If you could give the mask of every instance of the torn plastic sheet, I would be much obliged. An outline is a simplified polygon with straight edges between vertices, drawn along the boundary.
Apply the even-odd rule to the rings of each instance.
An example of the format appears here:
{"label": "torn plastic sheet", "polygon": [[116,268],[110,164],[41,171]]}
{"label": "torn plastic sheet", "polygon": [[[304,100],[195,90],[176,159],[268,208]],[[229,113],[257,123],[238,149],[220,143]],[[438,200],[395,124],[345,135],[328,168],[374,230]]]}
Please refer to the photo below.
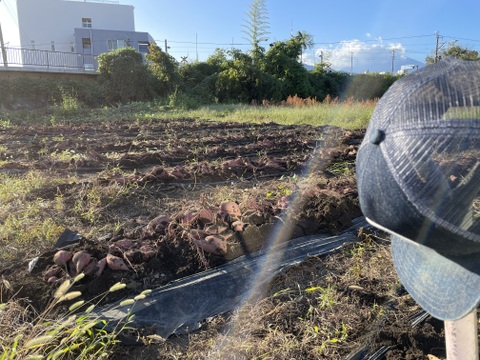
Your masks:
{"label": "torn plastic sheet", "polygon": [[57,241],[55,245],[55,248],[59,249],[67,247],[75,244],[79,242],[83,237],[78,233],[69,229],[65,229],[60,236]]}
{"label": "torn plastic sheet", "polygon": [[307,257],[316,256],[329,253],[346,243],[358,241],[357,232],[360,227],[368,225],[363,218],[359,218],[354,221],[354,226],[337,236],[327,237],[319,235],[307,236],[291,240],[287,243],[283,249],[272,252],[268,248],[252,254],[242,256],[224,265],[189,276],[152,291],[144,300],[137,301],[134,305],[119,307],[105,306],[100,308],[93,315],[108,322],[108,328],[112,328],[127,317],[134,314],[133,321],[128,326],[139,328],[146,327],[154,330],[157,334],[164,338],[177,334],[198,329],[201,322],[213,316],[225,313],[239,307],[244,302],[253,296],[260,294],[265,287],[278,273],[287,268],[304,261]]}

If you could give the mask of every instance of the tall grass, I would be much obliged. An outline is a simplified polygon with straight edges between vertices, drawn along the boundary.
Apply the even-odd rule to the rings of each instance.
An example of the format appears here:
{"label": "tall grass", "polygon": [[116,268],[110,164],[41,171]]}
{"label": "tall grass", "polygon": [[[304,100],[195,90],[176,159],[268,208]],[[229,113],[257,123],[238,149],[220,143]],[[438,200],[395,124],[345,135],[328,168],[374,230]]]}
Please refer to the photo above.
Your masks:
{"label": "tall grass", "polygon": [[357,100],[349,99],[342,101],[328,98],[322,102],[318,102],[313,99],[303,99],[296,97],[290,97],[285,101],[278,104],[272,104],[265,102],[260,105],[255,104],[251,105],[232,105],[216,104],[202,107],[194,110],[168,111],[158,113],[154,116],[159,118],[178,117],[188,117],[202,120],[225,121],[257,123],[273,122],[285,125],[296,125],[305,124],[316,126],[332,125],[349,129],[366,128],[376,104],[374,100]]}
{"label": "tall grass", "polygon": [[280,103],[271,103],[266,101],[261,104],[214,104],[191,108],[181,107],[172,107],[169,103],[161,102],[136,102],[116,107],[107,107],[88,110],[83,108],[81,112],[77,109],[57,109],[53,113],[37,114],[32,116],[24,111],[0,114],[0,124],[3,122],[9,126],[21,125],[32,122],[53,126],[59,124],[86,121],[93,122],[112,121],[117,118],[127,119],[132,121],[149,122],[157,120],[191,118],[201,121],[225,121],[255,123],[264,123],[273,122],[285,125],[295,125],[306,124],[314,126],[332,125],[348,129],[366,128],[376,103],[372,100],[358,100],[348,99],[344,101],[327,98],[324,102],[319,102],[314,99],[303,99],[296,97],[291,97]]}

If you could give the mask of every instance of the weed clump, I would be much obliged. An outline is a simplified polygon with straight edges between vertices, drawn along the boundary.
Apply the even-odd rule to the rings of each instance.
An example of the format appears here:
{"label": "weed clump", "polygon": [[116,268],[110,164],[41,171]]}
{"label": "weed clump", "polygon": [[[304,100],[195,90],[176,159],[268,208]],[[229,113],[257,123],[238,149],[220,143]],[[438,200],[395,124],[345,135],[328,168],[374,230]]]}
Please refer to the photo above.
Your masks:
{"label": "weed clump", "polygon": [[[67,279],[56,290],[51,301],[44,311],[36,315],[31,308],[22,306],[19,300],[11,299],[4,303],[0,304],[0,360],[29,359],[66,359],[107,358],[115,345],[119,343],[118,336],[128,330],[133,317],[130,311],[123,320],[116,325],[113,330],[107,330],[107,322],[97,315],[93,315],[93,311],[104,297],[111,293],[124,289],[126,285],[122,283],[115,284],[98,299],[87,302],[83,300],[72,301],[81,297],[81,292],[72,290],[73,285],[82,280],[85,275],[81,273],[71,280]],[[131,310],[137,300],[144,299],[151,290],[145,290],[134,298],[123,300],[118,306],[132,305]],[[65,313],[59,316],[56,312],[59,305],[67,302],[71,303]],[[11,285],[4,279],[0,287],[9,289]]]}

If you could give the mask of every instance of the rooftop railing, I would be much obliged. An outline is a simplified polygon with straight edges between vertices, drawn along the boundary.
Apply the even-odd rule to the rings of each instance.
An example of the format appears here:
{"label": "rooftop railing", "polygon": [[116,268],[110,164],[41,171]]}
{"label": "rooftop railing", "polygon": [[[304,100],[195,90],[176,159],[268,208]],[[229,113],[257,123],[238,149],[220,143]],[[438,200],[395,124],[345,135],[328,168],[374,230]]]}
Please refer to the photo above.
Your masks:
{"label": "rooftop railing", "polygon": [[[97,56],[79,53],[33,49],[5,47],[0,54],[0,67],[29,67],[40,68],[46,70],[58,70],[62,69],[84,71],[96,71],[98,64]],[[4,60],[6,57],[6,63]]]}

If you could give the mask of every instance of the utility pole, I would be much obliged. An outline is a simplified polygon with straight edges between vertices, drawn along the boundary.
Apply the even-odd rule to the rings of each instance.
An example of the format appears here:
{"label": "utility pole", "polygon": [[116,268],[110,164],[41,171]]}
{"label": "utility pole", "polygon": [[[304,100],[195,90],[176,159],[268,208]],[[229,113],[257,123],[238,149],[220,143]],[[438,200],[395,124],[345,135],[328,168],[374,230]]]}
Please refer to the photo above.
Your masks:
{"label": "utility pole", "polygon": [[198,49],[198,34],[196,33],[195,47],[196,49],[196,62],[200,61],[199,60]]}
{"label": "utility pole", "polygon": [[165,41],[165,53],[168,53],[168,48],[169,50],[168,43],[167,39],[165,39],[164,43]]}
{"label": "utility pole", "polygon": [[435,55],[434,61],[435,63],[438,62],[440,60],[439,55],[439,51],[445,44],[444,42],[442,43],[439,42],[440,37],[441,37],[438,31],[436,33],[436,38]]}
{"label": "utility pole", "polygon": [[354,74],[353,73],[353,52],[351,52],[351,64],[350,75]]}
{"label": "utility pole", "polygon": [[[4,42],[2,29],[1,26],[1,22],[0,24],[0,44],[2,55],[3,63],[4,67],[8,67],[8,63],[7,54]],[[0,1],[1,3],[1,0]]]}
{"label": "utility pole", "polygon": [[394,73],[394,69],[395,53],[395,49],[392,49],[392,61],[391,72],[393,76]]}

